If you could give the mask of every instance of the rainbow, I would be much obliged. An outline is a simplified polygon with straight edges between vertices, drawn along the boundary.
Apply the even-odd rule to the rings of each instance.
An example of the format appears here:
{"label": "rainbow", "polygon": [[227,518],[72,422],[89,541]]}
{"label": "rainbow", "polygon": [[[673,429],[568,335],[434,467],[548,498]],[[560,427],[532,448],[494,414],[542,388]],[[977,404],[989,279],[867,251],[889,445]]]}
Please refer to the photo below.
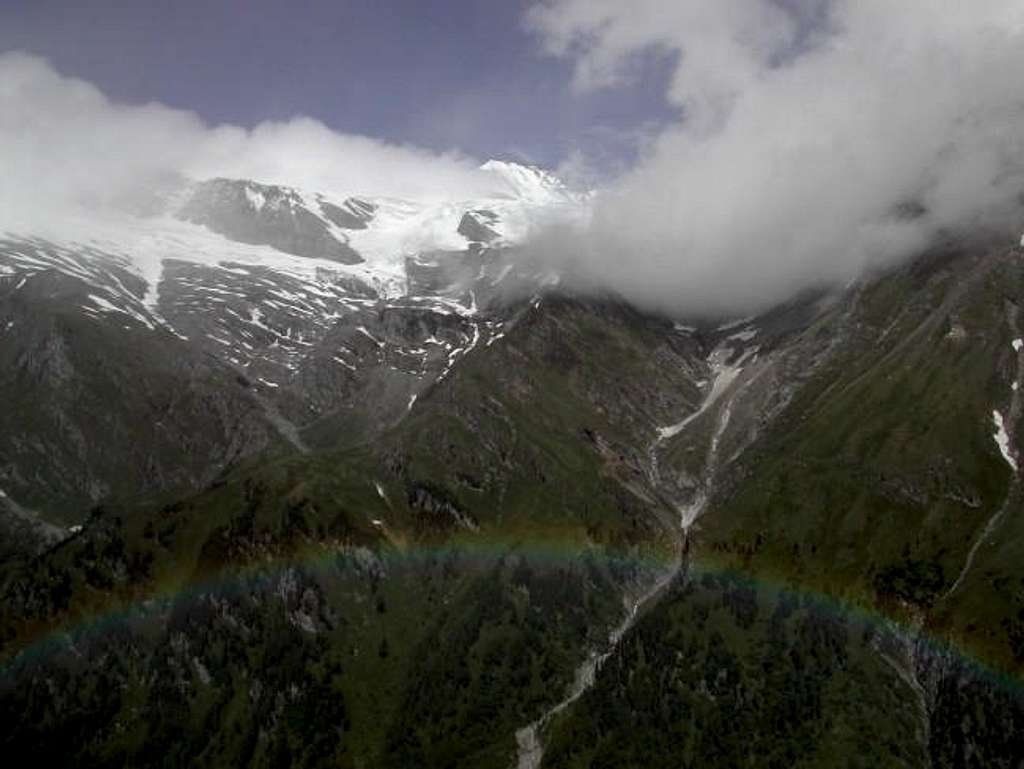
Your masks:
{"label": "rainbow", "polygon": [[620,570],[651,581],[671,570],[688,579],[700,579],[706,575],[736,581],[760,593],[786,594],[794,598],[797,604],[845,621],[891,630],[924,645],[929,652],[953,658],[985,683],[1024,697],[1024,681],[1016,673],[1002,671],[960,644],[909,625],[900,618],[821,592],[773,578],[691,557],[681,569],[679,555],[655,549],[625,553],[611,552],[581,543],[578,539],[516,540],[484,539],[478,535],[440,543],[368,548],[308,546],[285,557],[227,569],[211,577],[158,585],[144,597],[71,617],[61,627],[47,630],[11,649],[0,665],[0,678],[14,679],[21,671],[68,649],[70,642],[97,639],[108,633],[169,614],[171,610],[214,594],[224,597],[241,594],[261,584],[270,584],[294,569],[326,579],[339,579],[339,566],[362,560],[387,573],[404,569],[415,570],[448,562],[465,570],[486,570],[514,559],[523,559],[542,568],[567,569],[590,563],[603,568]]}

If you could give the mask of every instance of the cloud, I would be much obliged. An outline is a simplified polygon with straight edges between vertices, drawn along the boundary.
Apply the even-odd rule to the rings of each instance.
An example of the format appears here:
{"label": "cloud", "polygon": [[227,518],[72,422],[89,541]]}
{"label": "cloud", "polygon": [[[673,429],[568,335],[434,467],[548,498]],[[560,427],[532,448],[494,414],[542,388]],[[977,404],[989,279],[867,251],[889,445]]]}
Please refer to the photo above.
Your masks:
{"label": "cloud", "polygon": [[637,303],[674,312],[725,313],[764,308],[810,286],[839,283],[919,251],[941,232],[1022,226],[1020,205],[1024,181],[1024,4],[1016,0],[964,3],[958,0],[733,0],[664,2],[660,0],[555,0],[533,7],[527,19],[548,53],[573,60],[577,89],[627,87],[638,56],[675,56],[675,71],[665,96],[681,117],[649,143],[639,161],[598,197],[591,227],[586,232],[551,232],[534,244],[537,251],[572,273],[579,284],[618,292]]}
{"label": "cloud", "polygon": [[[526,20],[547,53],[573,62],[575,89],[626,88],[655,56],[673,69],[664,95],[679,119],[595,146],[622,146],[629,166],[595,196],[592,223],[585,229],[550,228],[533,240],[531,250],[583,288],[614,291],[643,306],[679,313],[732,313],[764,308],[810,286],[838,284],[918,252],[946,231],[1024,228],[1024,78],[1024,5],[1017,0],[901,0],[677,0],[549,0],[533,7]],[[21,53],[0,54],[0,219],[21,211],[52,219],[69,206],[117,204],[177,178],[242,177],[330,192],[464,200],[483,193],[492,182],[470,158],[337,133],[308,117],[244,128],[206,125],[197,115],[157,104],[118,105],[88,83],[58,74],[44,59]],[[583,145],[567,155],[561,170],[583,180],[603,177],[617,163]]]}
{"label": "cloud", "polygon": [[91,84],[58,74],[45,59],[16,51],[0,55],[0,217],[17,214],[51,219],[72,207],[102,208],[146,193],[177,178],[240,177],[340,194],[391,195],[415,198],[456,198],[476,195],[489,181],[476,169],[477,161],[455,153],[439,154],[413,147],[392,145],[369,137],[339,134],[313,119],[298,117],[285,122],[267,122],[250,129],[233,126],[207,126],[197,115],[158,104],[126,105],[113,102]]}

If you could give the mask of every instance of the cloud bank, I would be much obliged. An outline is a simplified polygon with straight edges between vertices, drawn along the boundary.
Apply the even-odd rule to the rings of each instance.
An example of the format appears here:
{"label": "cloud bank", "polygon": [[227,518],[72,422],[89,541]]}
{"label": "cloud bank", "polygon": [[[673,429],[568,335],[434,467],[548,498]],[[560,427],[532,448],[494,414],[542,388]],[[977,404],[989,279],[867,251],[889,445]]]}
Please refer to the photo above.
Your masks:
{"label": "cloud bank", "polygon": [[[547,0],[529,10],[526,21],[546,53],[572,61],[576,89],[628,88],[647,57],[660,57],[674,70],[664,98],[678,111],[678,120],[637,137],[640,159],[595,197],[592,222],[586,229],[549,229],[533,240],[531,251],[585,289],[615,292],[645,307],[676,313],[730,314],[765,308],[807,287],[840,283],[918,252],[945,231],[1024,230],[1024,4],[1017,0],[713,0]],[[67,207],[116,205],[177,178],[241,177],[345,194],[464,200],[490,191],[491,177],[478,171],[475,159],[337,133],[307,117],[246,128],[208,125],[193,113],[158,105],[115,104],[89,83],[60,75],[44,59],[21,53],[0,54],[0,221],[16,214],[52,219]],[[586,177],[587,157],[575,152],[563,164]]]}
{"label": "cloud bank", "polygon": [[675,70],[666,98],[679,110],[679,121],[663,129],[637,164],[598,198],[591,227],[583,233],[552,232],[534,245],[545,257],[573,273],[578,284],[615,291],[636,302],[671,312],[730,313],[764,308],[810,286],[845,282],[872,266],[888,264],[919,251],[943,231],[1024,226],[1021,215],[1024,168],[1024,3],[1014,0],[965,3],[960,0],[683,0],[552,0],[532,8],[527,20],[548,53],[574,60],[576,88],[627,87],[640,56],[674,56]]}
{"label": "cloud bank", "polygon": [[132,106],[112,102],[91,84],[59,74],[43,58],[17,52],[0,55],[0,219],[14,215],[53,218],[74,207],[101,208],[144,194],[182,176],[199,179],[221,175],[330,191],[340,194],[390,195],[425,199],[471,197],[489,182],[476,168],[478,162],[455,153],[441,154],[364,137],[336,133],[317,121],[299,117],[286,122],[267,122],[250,129],[231,126],[208,127],[196,114],[156,104]]}

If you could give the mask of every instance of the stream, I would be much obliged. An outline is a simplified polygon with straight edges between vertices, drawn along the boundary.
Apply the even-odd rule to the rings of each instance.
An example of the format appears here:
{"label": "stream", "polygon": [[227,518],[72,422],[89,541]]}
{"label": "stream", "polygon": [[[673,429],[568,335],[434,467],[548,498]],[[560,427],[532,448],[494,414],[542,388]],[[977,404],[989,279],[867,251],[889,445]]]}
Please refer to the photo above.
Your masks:
{"label": "stream", "polygon": [[660,578],[640,596],[633,601],[625,618],[609,635],[607,648],[602,652],[592,652],[584,662],[576,669],[573,683],[566,697],[545,712],[536,720],[516,732],[517,752],[516,769],[538,769],[543,755],[543,746],[540,735],[547,723],[571,705],[593,686],[596,676],[602,665],[613,653],[621,640],[635,623],[643,606],[659,594],[679,572],[681,562]]}
{"label": "stream", "polygon": [[649,471],[652,482],[658,483],[658,448],[667,440],[681,433],[722,401],[710,434],[700,488],[688,504],[677,506],[681,547],[676,564],[630,604],[628,614],[610,634],[606,648],[601,652],[593,651],[575,670],[573,683],[565,697],[532,722],[516,732],[517,754],[516,769],[539,769],[543,756],[542,732],[549,722],[574,703],[593,686],[596,676],[604,662],[612,655],[625,635],[634,625],[642,608],[659,594],[684,567],[690,528],[703,512],[709,499],[712,482],[718,470],[718,453],[719,443],[729,423],[733,399],[744,384],[732,385],[743,371],[742,364],[758,348],[745,352],[732,366],[725,363],[731,354],[729,348],[716,347],[709,356],[708,361],[713,380],[701,403],[693,413],[674,425],[657,429],[655,442],[648,448]]}

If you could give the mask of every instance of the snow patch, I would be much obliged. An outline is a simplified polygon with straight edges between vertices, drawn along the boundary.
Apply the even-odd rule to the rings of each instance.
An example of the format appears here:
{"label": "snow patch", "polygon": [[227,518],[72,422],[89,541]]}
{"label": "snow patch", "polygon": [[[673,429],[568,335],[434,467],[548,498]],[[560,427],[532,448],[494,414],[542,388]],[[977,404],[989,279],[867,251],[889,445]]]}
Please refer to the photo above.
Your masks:
{"label": "snow patch", "polygon": [[1013,455],[1010,439],[1006,429],[1003,417],[997,410],[993,410],[992,417],[996,432],[992,435],[1003,457],[1015,472],[1018,468],[1016,460]]}
{"label": "snow patch", "polygon": [[658,440],[663,441],[669,439],[680,433],[695,420],[705,413],[715,404],[736,378],[743,371],[743,364],[749,357],[757,352],[757,347],[746,351],[732,364],[726,362],[733,355],[730,347],[718,347],[709,356],[713,377],[711,388],[698,409],[676,424],[657,428]]}
{"label": "snow patch", "polygon": [[266,198],[260,191],[246,185],[245,190],[245,194],[248,201],[254,210],[261,211],[266,204]]}
{"label": "snow patch", "polygon": [[744,342],[749,341],[755,337],[759,332],[756,328],[742,331],[732,334],[726,338],[730,340],[736,340]]}
{"label": "snow patch", "polygon": [[352,364],[337,356],[333,356],[332,359],[336,362],[354,372],[357,372],[358,370],[356,366]]}
{"label": "snow patch", "polygon": [[355,329],[371,340],[375,344],[379,347],[384,347],[385,343],[375,337],[363,326],[359,326]]}
{"label": "snow patch", "polygon": [[748,324],[755,319],[753,315],[725,322],[716,328],[717,331],[724,331]]}
{"label": "snow patch", "polygon": [[122,312],[122,309],[105,299],[92,294],[88,295],[88,299],[105,311],[112,312]]}
{"label": "snow patch", "polygon": [[93,294],[89,294],[88,299],[100,308],[102,312],[122,313],[138,321],[151,330],[155,328],[149,319],[140,313],[129,308],[119,307],[106,299]]}

